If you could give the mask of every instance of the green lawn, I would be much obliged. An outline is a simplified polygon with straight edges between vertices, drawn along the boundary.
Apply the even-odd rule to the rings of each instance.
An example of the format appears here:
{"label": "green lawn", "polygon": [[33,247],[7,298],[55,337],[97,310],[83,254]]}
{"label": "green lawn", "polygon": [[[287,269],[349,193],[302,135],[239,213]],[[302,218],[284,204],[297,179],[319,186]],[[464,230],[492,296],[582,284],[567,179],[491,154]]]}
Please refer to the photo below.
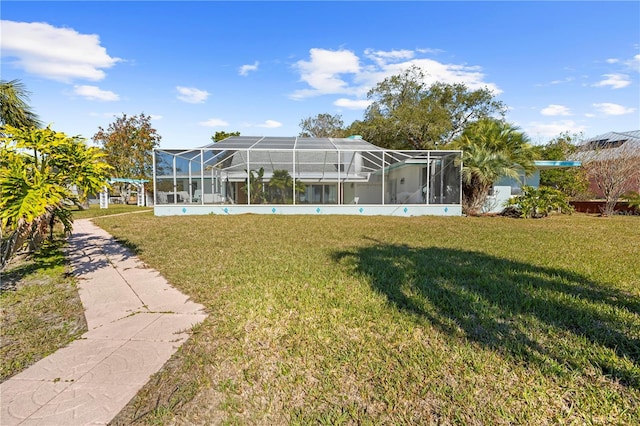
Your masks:
{"label": "green lawn", "polygon": [[[13,259],[1,274],[0,281],[0,382],[16,374],[79,337],[87,330],[83,307],[77,292],[75,278],[67,273],[67,266],[61,249],[65,242],[62,235],[61,227],[57,225],[54,243],[46,243],[41,251],[32,256],[20,255]],[[150,208],[125,205],[112,205],[107,209],[100,209],[98,205],[91,205],[89,210],[73,210],[74,219],[98,217],[115,214],[150,211]]]}
{"label": "green lawn", "polygon": [[98,204],[91,204],[89,210],[79,210],[75,208],[73,212],[74,219],[80,219],[100,217],[108,215],[147,211],[151,211],[152,207],[139,207],[135,205],[117,204],[110,204],[108,208],[102,210]]}
{"label": "green lawn", "polygon": [[636,217],[603,218],[579,215],[530,220],[499,218],[409,218],[329,216],[256,216],[153,217],[150,213],[95,219],[98,223],[135,250],[146,263],[162,272],[173,285],[207,307],[210,317],[196,328],[192,337],[113,423],[244,424],[594,424],[637,424],[640,420],[640,219]]}
{"label": "green lawn", "polygon": [[46,243],[42,250],[34,256],[14,258],[2,273],[0,289],[1,324],[0,331],[0,383],[82,335],[87,329],[82,305],[77,292],[75,279],[66,273],[66,264],[61,248],[63,241],[59,240],[52,244]]}

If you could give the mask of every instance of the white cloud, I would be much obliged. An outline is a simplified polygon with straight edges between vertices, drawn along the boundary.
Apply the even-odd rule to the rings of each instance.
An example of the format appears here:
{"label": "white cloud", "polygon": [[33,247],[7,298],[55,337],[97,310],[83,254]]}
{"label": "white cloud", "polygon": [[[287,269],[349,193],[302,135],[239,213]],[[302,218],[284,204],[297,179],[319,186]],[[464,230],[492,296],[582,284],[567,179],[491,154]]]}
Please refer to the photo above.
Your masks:
{"label": "white cloud", "polygon": [[331,94],[351,95],[361,97],[377,84],[386,78],[402,72],[412,66],[420,67],[426,74],[424,82],[431,85],[437,81],[450,84],[463,83],[471,90],[486,88],[493,91],[496,95],[502,92],[495,84],[484,81],[485,77],[480,67],[460,64],[445,64],[428,58],[417,58],[415,54],[422,52],[406,50],[376,51],[369,49],[365,50],[363,58],[358,57],[354,52],[346,50],[333,51],[315,48],[310,50],[310,61],[298,61],[293,67],[300,72],[300,80],[307,83],[309,87],[295,92],[290,97],[294,99],[300,99],[308,97]]}
{"label": "white cloud", "polygon": [[553,80],[548,83],[538,84],[535,85],[538,87],[542,87],[550,85],[557,85],[566,83],[570,83],[576,79],[573,77],[567,77],[563,79]]}
{"label": "white cloud", "polygon": [[117,101],[121,98],[117,94],[111,91],[101,90],[98,86],[84,85],[76,85],[73,92],[78,95],[90,100],[107,101]]}
{"label": "white cloud", "polygon": [[605,61],[610,64],[614,64],[619,62],[619,59],[614,58],[610,58]]}
{"label": "white cloud", "polygon": [[400,60],[406,60],[411,59],[415,56],[415,52],[410,50],[402,49],[404,50],[380,51],[375,51],[371,49],[367,49],[364,51],[364,55],[376,62],[378,65],[383,66],[390,62],[394,62]]}
{"label": "white cloud", "polygon": [[105,76],[103,69],[110,68],[123,59],[109,56],[105,48],[101,46],[99,36],[94,34],[81,34],[71,28],[58,28],[46,23],[33,23],[2,20],[1,25],[0,49],[3,57],[14,58],[12,64],[17,67],[23,69],[27,72],[45,78],[65,82],[70,82],[77,79],[96,81],[102,80]]}
{"label": "white cloud", "polygon": [[230,124],[226,121],[221,119],[215,118],[211,118],[211,119],[201,122],[197,123],[201,126],[208,127],[224,127],[229,125]]}
{"label": "white cloud", "polygon": [[249,72],[258,70],[259,62],[257,61],[252,65],[242,65],[239,70],[239,74],[242,76],[247,76]]}
{"label": "white cloud", "polygon": [[593,85],[596,87],[601,87],[610,86],[614,89],[620,89],[626,87],[631,84],[628,75],[622,74],[606,74],[602,76],[606,78],[599,82]]}
{"label": "white cloud", "polygon": [[358,110],[365,109],[371,104],[371,100],[357,100],[344,98],[340,98],[332,103],[336,106],[349,109],[354,109]]}
{"label": "white cloud", "polygon": [[179,93],[177,97],[183,102],[186,102],[190,104],[200,104],[207,100],[209,96],[209,92],[203,90],[197,89],[194,87],[189,87],[177,86],[176,89]]}
{"label": "white cloud", "polygon": [[424,81],[428,85],[438,82],[449,84],[463,83],[472,90],[487,88],[497,94],[502,92],[495,84],[484,82],[485,75],[481,72],[481,67],[455,64],[444,64],[431,59],[414,59],[412,60],[398,63],[388,64],[379,72],[373,72],[364,77],[369,79],[368,84],[372,87],[385,78],[400,73],[413,65],[423,70],[426,75]]}
{"label": "white cloud", "polygon": [[266,120],[264,123],[256,125],[256,127],[267,128],[278,128],[282,126],[283,124],[277,121],[273,120]]}
{"label": "white cloud", "polygon": [[581,133],[585,131],[587,127],[578,124],[574,121],[570,120],[563,120],[561,121],[557,121],[544,123],[538,122],[532,122],[525,126],[523,128],[530,137],[553,137],[563,132],[576,133]]}
{"label": "white cloud", "polygon": [[602,114],[607,115],[623,115],[632,113],[637,109],[633,108],[628,108],[618,104],[610,103],[596,103],[592,105]]}
{"label": "white cloud", "polygon": [[424,54],[438,54],[443,52],[445,51],[441,49],[427,48],[418,48],[417,47],[416,52]]}
{"label": "white cloud", "polygon": [[543,115],[548,116],[567,116],[571,115],[571,113],[568,107],[560,105],[551,104],[544,108],[539,112]]}
{"label": "white cloud", "polygon": [[300,98],[317,95],[345,93],[349,92],[349,84],[339,77],[343,74],[357,74],[360,70],[359,58],[353,52],[345,50],[334,51],[316,48],[310,49],[310,61],[298,61],[294,66],[300,73],[300,78],[309,85],[311,89],[298,91],[291,96],[295,98]]}
{"label": "white cloud", "polygon": [[176,89],[179,94],[176,98],[180,100],[189,103],[204,103],[210,94],[207,92],[196,88],[192,88],[180,86],[177,86]]}
{"label": "white cloud", "polygon": [[625,62],[626,65],[632,69],[637,72],[640,72],[640,54],[637,54],[631,59]]}

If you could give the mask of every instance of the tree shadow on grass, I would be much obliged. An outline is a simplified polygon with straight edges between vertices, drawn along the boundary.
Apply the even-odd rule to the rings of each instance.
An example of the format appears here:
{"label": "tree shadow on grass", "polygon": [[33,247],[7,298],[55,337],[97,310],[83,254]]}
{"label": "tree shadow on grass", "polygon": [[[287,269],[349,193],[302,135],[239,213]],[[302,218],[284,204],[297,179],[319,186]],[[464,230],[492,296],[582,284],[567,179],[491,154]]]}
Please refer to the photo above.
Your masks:
{"label": "tree shadow on grass", "polygon": [[113,266],[110,261],[117,260],[125,260],[142,252],[139,246],[126,239],[120,239],[110,236],[106,237],[89,233],[74,233],[69,240],[62,238],[44,242],[42,247],[33,254],[28,255],[27,260],[20,265],[9,269],[7,272],[3,271],[0,277],[0,292],[16,290],[19,282],[28,275],[38,271],[43,271],[63,265],[68,262],[72,267],[73,275],[79,276]]}
{"label": "tree shadow on grass", "polygon": [[19,282],[29,275],[38,271],[44,271],[58,267],[65,264],[65,257],[61,250],[65,243],[64,239],[58,239],[51,241],[45,241],[40,249],[32,254],[28,254],[19,266],[11,267],[1,273],[0,282],[0,292],[14,290],[16,289]]}
{"label": "tree shadow on grass", "polygon": [[608,287],[566,270],[549,268],[494,257],[483,253],[445,248],[419,248],[378,242],[374,245],[334,253],[334,260],[367,277],[374,289],[384,295],[392,305],[430,323],[447,334],[464,338],[544,369],[560,374],[567,368],[584,372],[594,368],[627,386],[640,389],[640,298]]}

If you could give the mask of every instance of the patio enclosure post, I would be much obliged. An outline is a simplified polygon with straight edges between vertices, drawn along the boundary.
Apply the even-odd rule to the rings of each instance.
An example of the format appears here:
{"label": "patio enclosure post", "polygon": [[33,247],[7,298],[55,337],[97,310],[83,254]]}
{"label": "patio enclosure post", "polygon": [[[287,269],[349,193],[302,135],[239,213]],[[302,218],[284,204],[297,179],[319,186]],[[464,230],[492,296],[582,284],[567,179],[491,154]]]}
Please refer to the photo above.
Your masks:
{"label": "patio enclosure post", "polygon": [[176,166],[176,155],[173,155],[172,166],[173,164],[173,196],[174,204],[177,204],[177,185]]}
{"label": "patio enclosure post", "polygon": [[157,203],[156,196],[157,191],[156,188],[156,158],[157,152],[155,149],[153,150],[152,163],[153,189],[153,201],[154,207]]}
{"label": "patio enclosure post", "polygon": [[382,186],[381,184],[382,192],[382,199],[381,201],[383,206],[385,203],[385,177],[386,179],[385,172],[385,151],[383,151],[382,154]]}
{"label": "patio enclosure post", "polygon": [[200,186],[201,190],[200,203],[204,205],[204,196],[205,192],[204,187],[204,171],[205,167],[204,160],[204,151],[202,148],[200,151],[200,165],[201,163],[200,172],[201,183]]}
{"label": "patio enclosure post", "polygon": [[[251,199],[250,201],[251,193],[251,183],[250,181],[251,175],[250,160],[249,155],[250,157],[249,151],[247,148],[247,175],[246,179],[247,185],[246,184],[247,192],[247,204],[251,206]],[[236,199],[238,198],[237,196]]]}
{"label": "patio enclosure post", "polygon": [[[338,205],[341,205],[343,200],[342,199],[343,195],[342,192],[341,171],[341,154],[340,150],[337,151],[338,155],[337,170],[338,174],[337,185],[338,183],[337,193],[337,197]],[[355,157],[355,152],[354,155]]]}

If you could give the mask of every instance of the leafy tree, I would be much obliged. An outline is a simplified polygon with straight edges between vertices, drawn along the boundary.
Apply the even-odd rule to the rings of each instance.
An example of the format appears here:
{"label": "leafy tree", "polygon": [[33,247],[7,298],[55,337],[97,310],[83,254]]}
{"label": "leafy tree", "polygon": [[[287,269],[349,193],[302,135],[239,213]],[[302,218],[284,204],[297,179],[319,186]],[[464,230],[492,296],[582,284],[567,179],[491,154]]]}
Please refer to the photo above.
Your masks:
{"label": "leafy tree", "polygon": [[463,166],[462,173],[462,181],[463,193],[462,204],[463,210],[469,215],[477,215],[481,213],[491,188],[501,177],[510,177],[518,180],[521,170],[530,175],[535,169],[534,162],[536,155],[534,148],[530,145],[528,137],[516,127],[506,122],[490,119],[484,119],[469,126],[460,137],[451,144],[453,148],[463,150],[462,159]]}
{"label": "leafy tree", "polygon": [[93,137],[94,142],[102,146],[105,153],[107,163],[113,167],[114,177],[138,179],[149,179],[152,174],[152,150],[159,145],[161,137],[151,125],[151,117],[143,114],[128,117],[125,113],[108,126],[107,131],[100,127],[98,132]]}
{"label": "leafy tree", "polygon": [[419,67],[413,66],[399,74],[386,78],[369,91],[368,98],[373,101],[366,111],[363,121],[354,122],[349,129],[351,133],[361,134],[366,139],[380,146],[389,148],[420,149],[430,149],[445,146],[462,133],[469,124],[482,119],[504,114],[505,108],[503,103],[494,99],[492,92],[488,89],[469,90],[463,83],[449,84],[438,82],[428,86],[425,82],[425,74]]}
{"label": "leafy tree", "polygon": [[[287,170],[274,170],[271,178],[269,182],[270,201],[283,204],[292,202],[292,194],[294,187],[294,181],[293,179]],[[298,193],[302,192],[306,189],[306,185],[298,179],[295,183],[295,192]]]}
{"label": "leafy tree", "polygon": [[221,141],[229,137],[237,136],[241,136],[239,131],[233,132],[217,131],[211,138],[214,143],[220,141]]}
{"label": "leafy tree", "polygon": [[21,128],[6,125],[1,128],[0,167],[0,256],[0,270],[4,267],[11,257],[28,243],[30,250],[36,250],[49,232],[51,239],[53,227],[57,222],[62,223],[65,232],[69,232],[72,225],[71,206],[82,202],[85,194],[99,192],[105,184],[111,168],[103,161],[104,154],[98,147],[88,147],[82,139],[71,137],[51,129]]}
{"label": "leafy tree", "polygon": [[551,187],[543,186],[536,188],[526,185],[522,187],[522,194],[512,198],[507,201],[507,206],[512,206],[516,208],[522,218],[538,218],[545,217],[553,211],[560,211],[563,213],[570,213],[574,210],[569,204],[567,195],[561,191]]}
{"label": "leafy tree", "polygon": [[38,128],[42,125],[37,115],[32,110],[28,103],[30,93],[26,89],[22,82],[16,79],[9,81],[0,80],[0,124],[13,126],[15,128]]}
{"label": "leafy tree", "polygon": [[[541,170],[540,174],[540,185],[552,187],[561,191],[571,198],[576,198],[581,199],[588,198],[589,192],[588,190],[589,184],[585,169],[581,168],[564,168],[558,169]],[[540,156],[542,160],[564,161],[575,153],[577,149],[576,142],[583,139],[582,135],[565,132],[550,141],[540,149]]]}
{"label": "leafy tree", "polygon": [[322,113],[312,117],[308,117],[300,121],[299,127],[301,128],[300,137],[331,138],[337,138],[344,137],[346,132],[342,118],[340,114],[333,115],[326,113]]}

